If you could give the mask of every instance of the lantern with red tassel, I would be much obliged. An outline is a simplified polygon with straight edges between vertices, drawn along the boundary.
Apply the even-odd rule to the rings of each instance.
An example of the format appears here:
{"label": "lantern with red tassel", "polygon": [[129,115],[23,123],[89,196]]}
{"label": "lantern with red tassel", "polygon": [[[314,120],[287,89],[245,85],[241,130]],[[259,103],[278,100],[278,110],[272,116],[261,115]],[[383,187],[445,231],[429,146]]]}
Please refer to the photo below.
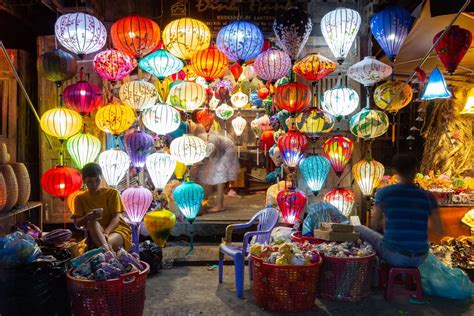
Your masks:
{"label": "lantern with red tassel", "polygon": [[222,77],[226,74],[229,61],[225,54],[220,51],[212,45],[210,47],[199,51],[193,55],[190,61],[191,68],[197,75],[202,77],[209,83],[218,78]]}
{"label": "lantern with red tassel", "polygon": [[260,148],[264,150],[265,155],[266,155],[268,150],[275,144],[274,135],[274,131],[272,130],[268,131],[264,131],[261,136]]}
{"label": "lantern with red tassel", "polygon": [[[448,73],[451,75],[454,73],[457,67],[465,55],[471,44],[472,40],[472,34],[469,30],[461,28],[457,25],[453,25],[438,43],[436,44],[435,49],[437,53],[439,58],[445,67]],[[444,31],[440,31],[433,39],[433,43],[435,43]]]}
{"label": "lantern with red tassel", "polygon": [[306,85],[298,83],[289,83],[284,85],[278,86],[275,91],[274,97],[274,101],[277,107],[284,110],[287,110],[289,113],[294,114],[303,110],[307,108],[310,103],[311,99],[311,89]]}
{"label": "lantern with red tassel", "polygon": [[330,138],[324,142],[323,146],[323,150],[324,154],[328,159],[336,174],[339,178],[341,176],[344,170],[352,155],[353,151],[354,144],[352,140],[341,135],[337,135]]}
{"label": "lantern with red tassel", "polygon": [[303,191],[299,190],[293,186],[279,192],[277,196],[277,202],[281,211],[283,218],[287,224],[295,224],[298,220],[306,205],[307,200],[307,196]]}
{"label": "lantern with red tassel", "polygon": [[60,165],[46,171],[42,176],[41,180],[41,184],[44,190],[49,194],[53,196],[58,197],[63,200],[71,194],[76,191],[80,189],[82,185],[82,177],[80,172],[76,169],[65,166]]}
{"label": "lantern with red tassel", "polygon": [[283,159],[286,164],[290,169],[292,171],[297,167],[300,161],[303,157],[303,155],[307,148],[308,144],[308,140],[306,136],[298,131],[290,130],[289,132],[281,136],[278,140],[278,146],[281,153]]}

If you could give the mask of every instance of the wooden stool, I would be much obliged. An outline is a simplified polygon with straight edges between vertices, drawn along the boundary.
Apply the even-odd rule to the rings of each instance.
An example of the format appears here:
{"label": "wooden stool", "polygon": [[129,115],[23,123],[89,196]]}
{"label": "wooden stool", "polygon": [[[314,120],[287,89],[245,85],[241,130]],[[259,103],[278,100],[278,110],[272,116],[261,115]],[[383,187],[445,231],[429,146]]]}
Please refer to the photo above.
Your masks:
{"label": "wooden stool", "polygon": [[[386,300],[390,300],[394,295],[401,295],[410,296],[414,295],[418,300],[422,300],[423,298],[421,278],[418,268],[402,268],[392,267],[389,272],[388,277],[385,296]],[[405,287],[402,289],[394,289],[398,285],[402,285]],[[414,287],[414,289],[410,289],[409,287]],[[401,279],[397,279],[398,276]]]}

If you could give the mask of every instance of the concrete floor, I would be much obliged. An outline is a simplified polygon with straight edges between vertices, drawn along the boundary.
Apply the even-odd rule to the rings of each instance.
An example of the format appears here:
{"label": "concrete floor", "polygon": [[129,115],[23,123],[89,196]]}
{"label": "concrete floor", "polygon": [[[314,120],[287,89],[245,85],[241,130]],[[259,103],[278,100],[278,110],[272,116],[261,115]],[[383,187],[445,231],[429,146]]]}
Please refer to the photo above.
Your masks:
{"label": "concrete floor", "polygon": [[[205,267],[195,267],[185,266],[162,270],[158,275],[153,276],[148,279],[146,293],[147,297],[144,315],[268,315],[272,314],[261,310],[256,304],[246,274],[244,300],[238,299],[235,294],[233,266],[225,266],[224,284],[219,285],[217,278],[217,269],[209,269]],[[411,305],[405,297],[398,297],[389,303],[385,301],[381,292],[376,292],[368,299],[360,303],[344,303],[316,300],[316,307],[311,311],[302,315],[395,315],[399,316],[408,315],[448,315],[452,316],[465,315],[474,315],[474,306],[471,301],[453,301],[430,297],[426,297],[427,305]]]}

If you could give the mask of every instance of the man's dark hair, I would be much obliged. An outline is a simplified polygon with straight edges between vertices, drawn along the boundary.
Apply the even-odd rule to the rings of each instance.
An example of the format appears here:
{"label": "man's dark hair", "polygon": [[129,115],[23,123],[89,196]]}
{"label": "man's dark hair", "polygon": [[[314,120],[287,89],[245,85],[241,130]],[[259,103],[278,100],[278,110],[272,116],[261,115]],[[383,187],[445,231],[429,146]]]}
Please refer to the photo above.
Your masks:
{"label": "man's dark hair", "polygon": [[406,154],[398,154],[394,156],[392,166],[393,164],[393,169],[401,176],[408,177],[408,178],[416,176],[418,164],[417,158],[414,155],[405,153]]}
{"label": "man's dark hair", "polygon": [[91,177],[91,178],[99,176],[102,176],[102,170],[99,164],[95,163],[89,163],[85,165],[84,165],[81,171],[83,179],[87,178]]}

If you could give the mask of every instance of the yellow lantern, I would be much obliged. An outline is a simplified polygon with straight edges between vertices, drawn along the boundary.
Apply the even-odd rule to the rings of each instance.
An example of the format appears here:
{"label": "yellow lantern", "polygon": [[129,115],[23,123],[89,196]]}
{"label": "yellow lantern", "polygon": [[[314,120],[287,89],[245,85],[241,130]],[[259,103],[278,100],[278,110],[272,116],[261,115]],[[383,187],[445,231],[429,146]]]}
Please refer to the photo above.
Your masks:
{"label": "yellow lantern", "polygon": [[474,114],[474,88],[473,88],[468,92],[466,103],[463,109],[460,113],[461,114]]}
{"label": "yellow lantern", "polygon": [[153,241],[161,247],[165,247],[168,238],[170,233],[174,227],[176,222],[176,217],[174,213],[166,209],[157,209],[153,211],[148,213],[144,217],[144,223]]}
{"label": "yellow lantern", "polygon": [[372,195],[374,190],[382,179],[385,171],[384,167],[381,163],[370,158],[365,159],[360,161],[353,165],[352,172],[357,183],[361,191],[364,196],[368,196]]}
{"label": "yellow lantern", "polygon": [[164,29],[162,35],[163,42],[168,50],[177,57],[184,59],[189,59],[198,51],[208,48],[210,44],[211,34],[209,29],[206,24],[195,19],[187,18],[182,18],[170,22]]}
{"label": "yellow lantern", "polygon": [[[375,90],[374,95],[374,99],[375,103],[380,109],[385,110],[392,113],[395,113],[409,104],[413,97],[413,92],[411,86],[404,83],[404,82],[388,80],[388,81],[378,86]],[[403,88],[402,92],[394,99],[398,92],[398,91]]]}
{"label": "yellow lantern", "polygon": [[157,89],[160,102],[163,103],[165,103],[168,97],[168,96],[170,89],[170,85],[173,81],[171,78],[167,77],[164,80],[160,81],[161,80],[156,80],[155,83],[155,88]]}
{"label": "yellow lantern", "polygon": [[135,113],[131,107],[123,105],[116,103],[112,103],[100,108],[97,113],[95,119],[96,124],[99,129],[107,133],[110,133],[114,135],[118,135],[126,130],[134,123],[135,119]]}
{"label": "yellow lantern", "polygon": [[187,112],[191,112],[203,105],[207,98],[207,93],[205,88],[199,84],[189,81],[184,81],[172,87],[169,93],[169,104],[176,108]]}
{"label": "yellow lantern", "polygon": [[45,133],[54,137],[58,138],[61,142],[76,134],[81,130],[82,124],[82,119],[81,115],[77,112],[60,106],[47,111],[41,116],[40,125],[42,129]]}
{"label": "yellow lantern", "polygon": [[67,197],[66,202],[67,207],[69,211],[73,214],[75,213],[75,200],[77,196],[82,194],[87,191],[85,190],[80,189],[72,193]]}
{"label": "yellow lantern", "polygon": [[185,164],[179,161],[176,161],[176,164],[174,172],[175,175],[178,180],[182,180],[187,170],[187,168]]}

